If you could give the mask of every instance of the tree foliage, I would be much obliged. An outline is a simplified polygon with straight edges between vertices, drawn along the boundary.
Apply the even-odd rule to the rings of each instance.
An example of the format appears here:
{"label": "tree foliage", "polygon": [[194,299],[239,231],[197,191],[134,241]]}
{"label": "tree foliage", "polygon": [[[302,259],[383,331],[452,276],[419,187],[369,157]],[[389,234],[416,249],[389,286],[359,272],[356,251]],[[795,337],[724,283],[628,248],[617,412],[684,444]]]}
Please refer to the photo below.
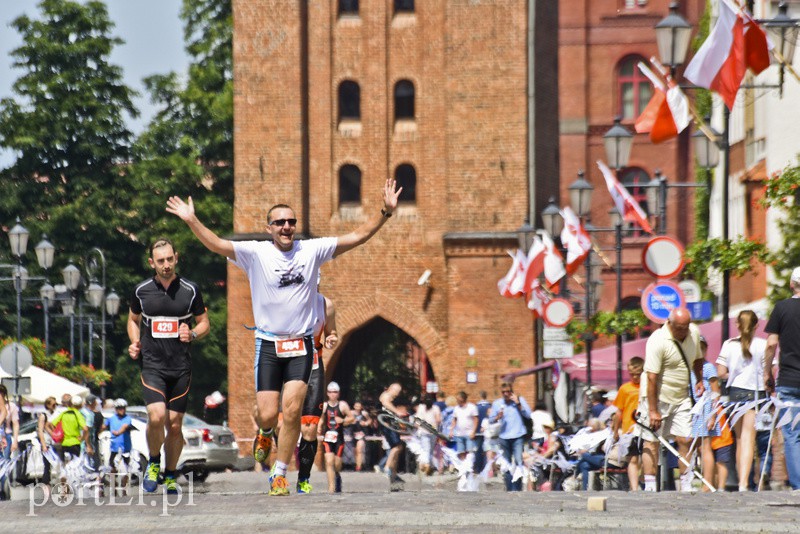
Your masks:
{"label": "tree foliage", "polygon": [[793,166],[787,166],[781,173],[776,173],[766,181],[765,194],[762,200],[762,206],[778,210],[781,216],[777,220],[777,224],[784,241],[777,251],[773,251],[768,258],[775,271],[777,280],[773,285],[769,297],[772,303],[792,296],[788,281],[792,270],[800,264],[800,155],[797,164]]}

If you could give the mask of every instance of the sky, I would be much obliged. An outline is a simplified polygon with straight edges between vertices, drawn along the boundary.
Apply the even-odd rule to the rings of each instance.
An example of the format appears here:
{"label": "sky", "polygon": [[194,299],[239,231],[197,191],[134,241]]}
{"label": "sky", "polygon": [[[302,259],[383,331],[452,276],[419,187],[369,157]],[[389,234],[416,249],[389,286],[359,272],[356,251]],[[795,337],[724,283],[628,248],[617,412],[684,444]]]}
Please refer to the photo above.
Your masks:
{"label": "sky", "polygon": [[[162,74],[172,71],[184,74],[188,68],[189,59],[184,50],[182,21],[178,18],[182,0],[104,0],[108,8],[109,16],[115,25],[111,35],[121,38],[125,43],[114,48],[109,61],[123,68],[125,84],[140,93],[134,100],[134,105],[140,110],[140,118],[128,120],[128,126],[135,134],[142,131],[156,111],[146,95],[142,82],[143,78],[152,74]],[[13,96],[11,89],[13,83],[23,72],[12,68],[10,52],[22,44],[20,35],[8,24],[21,14],[26,14],[31,18],[39,18],[38,0],[0,0],[0,98]],[[0,168],[6,167],[13,162],[13,155],[7,151],[0,151]]]}

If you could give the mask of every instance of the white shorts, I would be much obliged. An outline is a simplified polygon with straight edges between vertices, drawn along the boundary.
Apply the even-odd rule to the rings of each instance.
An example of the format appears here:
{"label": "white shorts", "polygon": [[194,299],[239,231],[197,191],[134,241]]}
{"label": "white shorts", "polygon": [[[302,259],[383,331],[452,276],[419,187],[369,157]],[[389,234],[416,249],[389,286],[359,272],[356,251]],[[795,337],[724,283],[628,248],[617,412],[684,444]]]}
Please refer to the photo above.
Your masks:
{"label": "white shorts", "polygon": [[[666,439],[670,440],[675,437],[687,438],[691,436],[692,426],[691,410],[692,406],[691,399],[687,398],[677,405],[659,402],[659,410],[662,416],[661,427],[657,433]],[[639,401],[638,409],[639,417],[639,421],[650,427],[649,414],[649,409],[647,399],[643,396]],[[642,428],[640,425],[635,424],[633,430],[634,435],[639,436],[646,441],[658,441],[658,437],[651,432]]]}

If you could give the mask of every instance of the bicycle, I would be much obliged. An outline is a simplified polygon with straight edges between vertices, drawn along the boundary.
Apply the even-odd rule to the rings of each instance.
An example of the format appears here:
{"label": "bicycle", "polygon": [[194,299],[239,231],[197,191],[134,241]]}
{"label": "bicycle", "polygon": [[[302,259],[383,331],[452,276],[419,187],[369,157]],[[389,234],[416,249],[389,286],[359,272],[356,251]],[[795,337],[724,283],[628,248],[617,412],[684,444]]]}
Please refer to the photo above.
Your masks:
{"label": "bicycle", "polygon": [[418,430],[422,430],[435,436],[441,440],[447,441],[448,437],[436,430],[432,425],[421,419],[410,415],[405,418],[401,417],[383,407],[382,412],[377,417],[379,423],[386,428],[399,434],[408,435],[412,435]]}

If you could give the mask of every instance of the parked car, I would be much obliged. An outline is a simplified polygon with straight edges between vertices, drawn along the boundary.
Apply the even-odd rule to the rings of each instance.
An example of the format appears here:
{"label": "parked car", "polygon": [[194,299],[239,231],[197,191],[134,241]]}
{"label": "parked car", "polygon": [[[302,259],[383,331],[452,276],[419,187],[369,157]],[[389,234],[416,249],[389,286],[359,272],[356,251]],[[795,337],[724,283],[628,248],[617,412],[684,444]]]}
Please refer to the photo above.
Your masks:
{"label": "parked car", "polygon": [[[201,434],[200,446],[205,461],[203,465],[192,469],[196,481],[203,482],[211,472],[220,472],[226,469],[233,469],[237,463],[239,451],[234,433],[227,426],[210,424],[188,413],[184,415],[183,425],[184,433],[188,429],[197,431]],[[127,412],[138,417],[147,417],[146,406],[128,406]]]}
{"label": "parked car", "polygon": [[[17,482],[23,484],[31,483],[43,475],[43,464],[30,465],[27,460],[31,449],[41,450],[37,435],[37,420],[33,419],[21,425],[19,433],[19,450],[23,452],[23,457],[18,461],[15,473]],[[183,427],[184,445],[178,464],[178,468],[185,476],[189,473],[198,473],[207,475],[207,471],[204,466],[205,462],[206,452],[201,445],[203,437],[202,432],[193,428]],[[132,455],[136,455],[141,469],[146,465],[149,456],[146,435],[146,421],[135,415],[131,415],[132,426],[131,435]],[[100,458],[103,465],[107,465],[110,457],[110,434],[109,430],[103,430],[98,437]],[[103,416],[107,418],[111,416],[113,412],[103,412]],[[162,449],[162,468],[165,456]]]}

